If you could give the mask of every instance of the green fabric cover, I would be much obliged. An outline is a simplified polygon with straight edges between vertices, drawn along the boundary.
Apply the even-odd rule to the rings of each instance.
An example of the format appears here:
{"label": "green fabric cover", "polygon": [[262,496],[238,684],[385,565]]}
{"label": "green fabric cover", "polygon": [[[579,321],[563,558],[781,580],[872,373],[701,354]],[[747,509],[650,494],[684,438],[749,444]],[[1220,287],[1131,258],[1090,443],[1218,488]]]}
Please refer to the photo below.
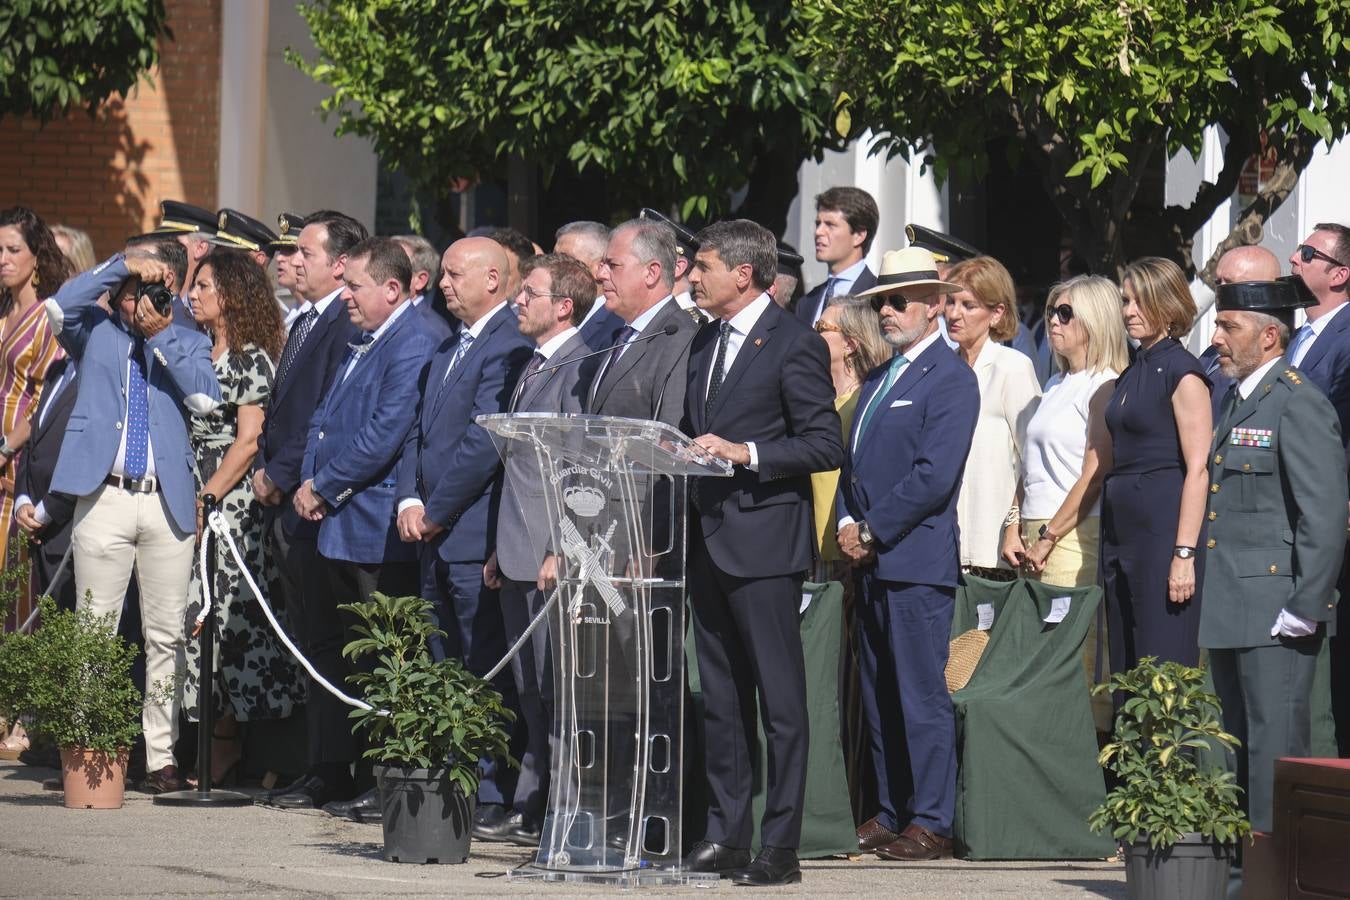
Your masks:
{"label": "green fabric cover", "polygon": [[[956,720],[958,767],[954,829],[957,855],[970,859],[1100,859],[1114,854],[1111,837],[1091,833],[1086,817],[1105,797],[1104,775],[1097,763],[1097,746],[1081,658],[1088,627],[1103,597],[1100,587],[1062,588],[1029,581],[995,582],[967,575],[958,589],[952,632],[953,637],[976,626],[979,604],[990,603],[995,611],[989,642],[968,685],[953,695]],[[1069,611],[1057,625],[1044,622],[1054,598],[1068,597]]]}
{"label": "green fabric cover", "polygon": [[[815,858],[858,852],[857,838],[851,809],[840,733],[841,721],[839,706],[840,660],[843,638],[843,586],[837,582],[819,584],[806,582],[802,590],[813,597],[800,622],[805,663],[810,734],[802,832],[798,853],[801,858]],[[761,728],[754,781],[756,786],[753,800],[754,844],[758,848],[760,819],[764,808],[764,774],[767,770],[767,751]],[[687,677],[701,729],[702,695],[692,628],[686,644]],[[701,767],[690,771],[686,783],[686,796],[706,797],[706,771]]]}

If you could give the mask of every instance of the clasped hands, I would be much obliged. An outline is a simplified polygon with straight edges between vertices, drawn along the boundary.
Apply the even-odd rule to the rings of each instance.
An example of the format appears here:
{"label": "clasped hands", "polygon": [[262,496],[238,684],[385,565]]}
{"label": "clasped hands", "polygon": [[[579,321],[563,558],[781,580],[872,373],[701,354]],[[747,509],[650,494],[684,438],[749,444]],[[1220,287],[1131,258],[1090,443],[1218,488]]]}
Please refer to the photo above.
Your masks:
{"label": "clasped hands", "polygon": [[293,506],[297,513],[305,520],[315,522],[322,520],[327,512],[327,502],[314,491],[312,478],[302,483],[295,493],[293,500]]}
{"label": "clasped hands", "polygon": [[837,531],[837,541],[842,552],[852,561],[856,563],[864,562],[875,554],[875,548],[873,543],[864,543],[860,540],[858,523],[850,522]]}
{"label": "clasped hands", "polygon": [[418,504],[406,508],[399,512],[397,518],[397,527],[401,540],[409,543],[432,540],[446,529],[427,517],[423,505]]}

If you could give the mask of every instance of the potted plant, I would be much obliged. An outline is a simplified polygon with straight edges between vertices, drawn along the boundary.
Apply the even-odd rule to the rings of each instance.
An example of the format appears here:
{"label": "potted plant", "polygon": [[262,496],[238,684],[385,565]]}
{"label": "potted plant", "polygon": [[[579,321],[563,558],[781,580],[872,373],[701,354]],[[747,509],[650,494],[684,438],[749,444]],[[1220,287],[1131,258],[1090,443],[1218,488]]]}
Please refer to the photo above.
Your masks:
{"label": "potted plant", "polygon": [[[381,802],[385,860],[400,862],[462,863],[467,859],[471,837],[473,799],[479,783],[478,761],[483,758],[508,759],[509,740],[505,725],[514,715],[504,706],[500,694],[454,659],[433,660],[428,644],[430,637],[444,633],[431,624],[432,603],[418,597],[391,597],[375,592],[368,601],[341,605],[359,621],[352,630],[359,636],[344,647],[344,654],[363,669],[349,677],[371,708],[353,710],[354,728],[365,730],[369,745],[364,756],[377,762],[375,772]],[[374,665],[362,665],[368,657]]]}
{"label": "potted plant", "polygon": [[1094,690],[1118,692],[1126,696],[1116,718],[1112,739],[1102,750],[1098,761],[1117,775],[1119,782],[1088,819],[1095,831],[1110,829],[1116,839],[1125,842],[1128,897],[1197,900],[1225,897],[1231,863],[1237,842],[1251,830],[1239,803],[1240,788],[1233,775],[1203,758],[1211,750],[1236,748],[1239,740],[1222,730],[1218,698],[1207,688],[1205,671],[1173,662],[1160,663],[1148,656],[1133,670],[1118,674]]}
{"label": "potted plant", "polygon": [[121,808],[129,748],[141,729],[142,696],[133,683],[130,670],[137,650],[114,633],[110,616],[95,618],[86,608],[76,612],[60,610],[49,596],[40,599],[41,626],[35,632],[8,634],[0,644],[0,713],[15,721],[22,714],[33,732],[50,740],[61,750],[66,807],[72,808]]}

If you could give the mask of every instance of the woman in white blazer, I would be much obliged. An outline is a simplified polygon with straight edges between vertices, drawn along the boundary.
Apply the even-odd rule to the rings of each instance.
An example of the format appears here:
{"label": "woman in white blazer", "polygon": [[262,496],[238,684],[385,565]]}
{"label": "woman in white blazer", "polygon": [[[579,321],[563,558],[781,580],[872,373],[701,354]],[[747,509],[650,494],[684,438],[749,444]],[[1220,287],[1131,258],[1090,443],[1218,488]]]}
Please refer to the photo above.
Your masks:
{"label": "woman in white blazer", "polygon": [[1018,325],[1014,284],[1005,267],[992,257],[980,256],[958,263],[946,278],[965,289],[947,297],[945,311],[948,334],[956,342],[958,355],[973,368],[979,385],[981,408],[965,469],[957,506],[960,535],[960,560],[963,572],[1000,580],[1012,580],[1017,574],[1000,556],[1003,529],[1016,504],[1016,493],[1026,429],[1041,394],[1033,363],[1025,354],[1001,344],[1015,336]]}

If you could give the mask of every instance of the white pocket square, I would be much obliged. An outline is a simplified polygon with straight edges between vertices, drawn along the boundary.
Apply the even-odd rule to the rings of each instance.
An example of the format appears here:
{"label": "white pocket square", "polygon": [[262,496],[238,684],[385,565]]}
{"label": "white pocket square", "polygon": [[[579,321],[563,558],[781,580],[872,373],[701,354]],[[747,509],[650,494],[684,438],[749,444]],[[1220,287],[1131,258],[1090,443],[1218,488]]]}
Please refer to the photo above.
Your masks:
{"label": "white pocket square", "polygon": [[890,404],[890,408],[894,408],[903,407],[907,406],[912,405],[912,401],[906,400],[896,400]]}

